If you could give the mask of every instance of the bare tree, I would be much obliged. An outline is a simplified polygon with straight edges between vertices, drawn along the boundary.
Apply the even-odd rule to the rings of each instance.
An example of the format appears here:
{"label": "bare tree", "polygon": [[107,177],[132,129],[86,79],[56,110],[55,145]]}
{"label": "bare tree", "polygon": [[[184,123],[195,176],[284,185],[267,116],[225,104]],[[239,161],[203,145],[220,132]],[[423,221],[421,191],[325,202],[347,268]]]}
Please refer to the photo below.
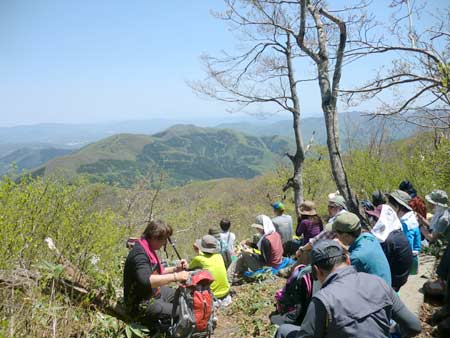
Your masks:
{"label": "bare tree", "polygon": [[278,4],[267,1],[242,1],[224,0],[228,10],[222,13],[214,13],[217,17],[227,22],[238,36],[240,43],[238,55],[231,55],[225,52],[217,58],[205,54],[202,58],[207,72],[206,80],[189,83],[196,92],[230,104],[232,110],[248,111],[252,109],[268,110],[272,112],[283,111],[291,113],[292,117],[296,149],[294,154],[286,153],[293,166],[293,173],[284,186],[283,190],[294,189],[294,201],[297,214],[303,199],[302,167],[305,156],[305,148],[300,127],[300,102],[297,92],[298,81],[294,67],[295,59],[299,57],[299,49],[293,41],[290,33],[277,24],[281,22],[289,27],[296,18]]}
{"label": "bare tree", "polygon": [[[264,103],[292,113],[297,150],[295,155],[288,155],[294,166],[294,174],[284,188],[293,187],[296,194],[296,207],[301,202],[302,194],[301,168],[305,152],[300,130],[300,100],[297,94],[297,84],[304,81],[318,81],[321,95],[321,106],[324,114],[327,132],[327,143],[332,171],[337,187],[347,202],[350,210],[358,213],[358,203],[350,188],[340,150],[337,108],[338,97],[348,38],[347,25],[352,25],[358,33],[370,20],[363,13],[367,3],[363,0],[354,2],[351,6],[329,11],[325,2],[320,0],[225,0],[227,10],[218,16],[229,22],[235,30],[241,32],[241,43],[248,47],[239,56],[231,56],[225,53],[220,58],[204,57],[208,75],[208,80],[191,85],[196,91],[225,102],[236,104],[242,109],[254,104]],[[294,65],[303,70],[314,70],[314,76],[299,75],[294,70]]]}
{"label": "bare tree", "polygon": [[[398,119],[422,127],[450,131],[450,6],[444,10],[427,13],[424,3],[416,2],[412,3],[408,0],[395,0],[390,4],[394,11],[388,25],[379,25],[375,34],[362,34],[351,42],[356,47],[349,52],[349,57],[388,55],[391,63],[390,67],[380,67],[375,77],[363,85],[356,88],[341,90],[347,97],[348,102],[353,104],[372,99],[376,99],[377,110],[371,114]],[[414,24],[414,19],[421,15],[428,17],[426,28],[422,22],[420,32]]]}

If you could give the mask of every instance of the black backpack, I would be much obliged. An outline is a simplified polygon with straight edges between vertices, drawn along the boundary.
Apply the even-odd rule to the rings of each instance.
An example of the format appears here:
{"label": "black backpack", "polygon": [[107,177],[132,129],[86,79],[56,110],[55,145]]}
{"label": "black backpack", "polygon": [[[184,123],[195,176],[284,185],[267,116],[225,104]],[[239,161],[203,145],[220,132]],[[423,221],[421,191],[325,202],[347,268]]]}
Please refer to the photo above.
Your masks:
{"label": "black backpack", "polygon": [[278,290],[275,296],[277,314],[290,314],[290,317],[294,316],[297,323],[301,323],[306,313],[307,308],[311,300],[313,292],[313,279],[311,273],[311,266],[298,265],[293,270],[285,285],[282,289]]}

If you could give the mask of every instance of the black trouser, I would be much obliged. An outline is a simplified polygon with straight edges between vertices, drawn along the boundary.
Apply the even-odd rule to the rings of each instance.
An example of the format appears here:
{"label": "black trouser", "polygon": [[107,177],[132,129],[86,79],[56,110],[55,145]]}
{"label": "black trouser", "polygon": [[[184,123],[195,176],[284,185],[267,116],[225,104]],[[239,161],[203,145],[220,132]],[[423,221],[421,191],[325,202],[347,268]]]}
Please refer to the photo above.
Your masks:
{"label": "black trouser", "polygon": [[163,285],[160,289],[160,294],[155,298],[150,299],[147,307],[146,316],[150,319],[157,319],[171,317],[172,313],[173,304],[175,293],[175,289]]}

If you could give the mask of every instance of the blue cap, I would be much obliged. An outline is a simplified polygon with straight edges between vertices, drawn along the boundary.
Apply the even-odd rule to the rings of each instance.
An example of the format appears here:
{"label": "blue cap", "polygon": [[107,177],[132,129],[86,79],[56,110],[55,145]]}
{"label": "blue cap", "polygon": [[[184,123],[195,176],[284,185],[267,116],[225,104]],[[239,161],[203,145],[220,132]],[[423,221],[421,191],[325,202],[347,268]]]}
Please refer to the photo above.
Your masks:
{"label": "blue cap", "polygon": [[283,203],[281,202],[276,202],[272,204],[272,206],[275,210],[279,210],[284,211],[285,209],[285,207]]}

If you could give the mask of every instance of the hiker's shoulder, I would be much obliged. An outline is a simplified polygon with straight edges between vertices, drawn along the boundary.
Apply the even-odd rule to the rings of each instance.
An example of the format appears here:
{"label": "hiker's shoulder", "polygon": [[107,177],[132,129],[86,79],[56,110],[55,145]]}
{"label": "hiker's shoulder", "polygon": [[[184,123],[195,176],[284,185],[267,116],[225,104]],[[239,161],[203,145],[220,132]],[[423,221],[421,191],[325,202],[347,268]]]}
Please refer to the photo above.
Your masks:
{"label": "hiker's shoulder", "polygon": [[145,252],[145,251],[141,245],[140,245],[137,241],[129,251],[128,256],[129,257],[133,257],[138,256],[142,254],[146,255]]}

